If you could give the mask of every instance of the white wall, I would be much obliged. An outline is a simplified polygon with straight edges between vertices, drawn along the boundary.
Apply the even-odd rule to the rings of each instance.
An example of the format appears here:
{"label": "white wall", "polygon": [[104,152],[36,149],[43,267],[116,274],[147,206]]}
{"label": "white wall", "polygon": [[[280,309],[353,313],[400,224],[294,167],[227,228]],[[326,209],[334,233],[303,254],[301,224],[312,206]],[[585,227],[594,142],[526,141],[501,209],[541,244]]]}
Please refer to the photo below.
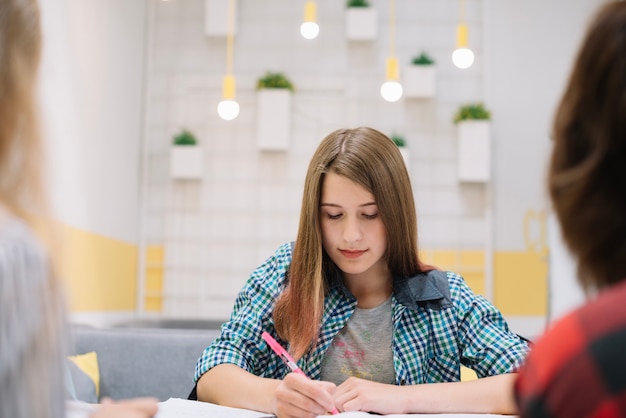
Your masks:
{"label": "white wall", "polygon": [[55,215],[60,221],[80,229],[136,244],[138,240],[138,224],[140,151],[143,123],[143,89],[146,6],[145,0],[41,0],[44,46],[41,79],[44,127],[50,170],[49,182]]}
{"label": "white wall", "polygon": [[[560,231],[549,205],[545,183],[547,160],[550,150],[550,135],[552,119],[586,27],[593,13],[604,0],[551,1],[533,0],[528,1],[490,0],[489,5],[490,35],[487,47],[489,51],[488,100],[494,110],[494,162],[495,166],[494,207],[495,220],[494,227],[495,246],[501,250],[523,250],[529,243],[524,240],[522,222],[527,211],[543,212],[547,235],[549,274],[547,321],[553,320],[583,302],[584,296],[577,283],[574,263],[561,238]],[[527,330],[526,335],[537,335],[541,328]]]}
{"label": "white wall", "polygon": [[[298,35],[303,4],[289,0],[239,0],[234,72],[238,80],[237,98],[243,110],[235,122],[220,121],[215,112],[225,71],[225,39],[204,36],[204,0],[44,0],[43,4],[46,36],[43,82],[55,204],[61,220],[77,227],[132,242],[165,246],[167,289],[179,303],[171,312],[178,315],[224,317],[229,311],[235,294],[252,269],[280,243],[295,237],[305,166],[320,139],[339,126],[371,125],[386,132],[399,131],[407,137],[412,163],[411,172],[418,206],[422,247],[430,248],[485,249],[491,244],[495,250],[525,250],[522,222],[526,210],[545,210],[547,204],[543,184],[551,118],[585,25],[600,0],[527,0],[467,0],[466,7],[471,46],[478,56],[474,67],[464,72],[453,67],[449,59],[459,18],[457,1],[425,0],[398,2],[397,52],[401,65],[424,49],[435,58],[438,70],[437,99],[384,103],[378,94],[388,50],[387,1],[372,0],[379,13],[379,39],[371,43],[351,43],[344,40],[343,1],[318,2],[319,39],[307,42]],[[460,103],[483,100],[493,112],[494,164],[493,204],[487,189],[480,185],[459,185],[456,179],[456,142],[451,117]],[[259,153],[255,148],[255,81],[266,70],[285,71],[297,85],[293,102],[292,145],[285,153]],[[199,182],[175,182],[168,177],[168,155],[171,138],[183,125],[197,132],[205,153],[206,176]],[[146,74],[148,86],[144,103],[142,74]]]}
{"label": "white wall", "polygon": [[[207,38],[204,33],[204,0],[151,2],[154,17],[150,43],[149,94],[147,106],[146,169],[145,245],[164,245],[168,315],[225,317],[230,311],[235,294],[254,268],[281,243],[295,238],[304,176],[310,157],[322,138],[336,128],[370,125],[389,134],[396,131],[406,136],[413,164],[410,170],[418,203],[422,244],[431,248],[483,248],[485,244],[484,186],[461,186],[456,179],[456,131],[451,119],[459,103],[484,99],[482,60],[483,1],[469,1],[467,17],[478,56],[477,66],[465,72],[454,67],[450,60],[459,17],[457,4],[439,1],[399,2],[397,17],[397,54],[401,65],[408,65],[412,57],[425,50],[436,59],[439,76],[437,100],[408,100],[390,104],[383,101],[378,92],[384,77],[384,62],[389,53],[387,1],[372,1],[379,14],[379,38],[371,42],[350,42],[345,39],[344,2],[318,2],[318,19],[321,26],[320,36],[311,42],[298,35],[304,5],[288,0],[239,0],[234,66],[241,113],[235,121],[225,122],[214,111],[221,96],[221,84],[226,68],[226,38]],[[285,152],[268,153],[256,150],[256,80],[268,70],[285,72],[295,84],[290,148]],[[168,150],[173,135],[184,125],[197,133],[205,153],[205,176],[200,182],[181,182],[168,179]]]}
{"label": "white wall", "polygon": [[548,315],[549,322],[559,318],[585,301],[585,295],[582,289],[578,284],[577,279],[577,271],[575,262],[571,254],[564,244],[561,235],[560,228],[554,215],[549,217],[548,222],[548,233],[550,248],[550,267],[549,272],[550,278],[549,299],[550,303]]}
{"label": "white wall", "polygon": [[[487,97],[494,110],[493,130],[495,139],[494,146],[494,246],[500,250],[523,250],[532,244],[548,246],[548,287],[543,290],[548,292],[547,318],[542,322],[532,321],[533,326],[521,325],[516,329],[526,335],[539,335],[545,325],[582,302],[584,297],[576,281],[574,262],[562,242],[558,225],[551,213],[545,184],[547,161],[550,151],[550,135],[552,120],[573,63],[574,58],[591,16],[604,0],[547,1],[537,0],[520,1],[504,0],[490,0],[487,17],[490,23],[489,39],[486,44],[489,54]],[[542,214],[543,225],[535,226],[534,240],[538,238],[537,228],[545,227],[546,235],[544,243],[525,242],[522,220],[528,211]]]}
{"label": "white wall", "polygon": [[[470,32],[470,45],[477,55],[475,66],[463,72],[452,66],[449,57],[454,45],[459,10],[457,1],[426,0],[397,3],[397,55],[402,66],[423,49],[433,56],[437,64],[437,97],[432,100],[405,100],[390,105],[379,98],[378,87],[384,77],[384,59],[388,56],[387,1],[372,0],[379,13],[379,38],[373,42],[347,42],[344,36],[344,2],[318,2],[319,38],[311,42],[303,39],[297,34],[303,6],[287,0],[239,0],[235,44],[234,73],[238,80],[237,97],[242,109],[239,117],[230,123],[220,120],[215,113],[226,63],[225,38],[207,38],[203,31],[204,0],[152,2],[153,14],[150,47],[148,114],[146,145],[146,199],[144,243],[166,246],[166,289],[172,302],[166,310],[172,315],[226,316],[235,293],[255,266],[280,243],[294,238],[305,168],[313,150],[322,137],[338,126],[370,125],[389,133],[396,130],[407,137],[412,164],[411,171],[418,208],[422,248],[526,251],[523,222],[526,211],[546,212],[547,201],[543,186],[551,118],[588,19],[600,0],[554,1],[474,0],[466,1],[466,18]],[[492,196],[485,185],[459,184],[456,179],[456,139],[451,117],[460,103],[484,100],[493,113],[494,165]],[[295,83],[291,146],[285,153],[262,153],[255,149],[255,80],[268,70],[284,71]],[[197,183],[174,182],[167,177],[168,150],[172,135],[184,125],[197,133],[206,154],[206,176]]]}
{"label": "white wall", "polygon": [[529,0],[525,1],[505,0],[488,0],[488,15],[490,23],[488,74],[488,101],[494,109],[493,129],[494,133],[495,205],[495,242],[499,249],[519,250],[525,248],[521,223],[527,210],[544,211],[548,209],[545,182],[547,158],[550,151],[550,142],[549,138],[554,111],[565,85],[574,57],[591,15],[604,0]]}

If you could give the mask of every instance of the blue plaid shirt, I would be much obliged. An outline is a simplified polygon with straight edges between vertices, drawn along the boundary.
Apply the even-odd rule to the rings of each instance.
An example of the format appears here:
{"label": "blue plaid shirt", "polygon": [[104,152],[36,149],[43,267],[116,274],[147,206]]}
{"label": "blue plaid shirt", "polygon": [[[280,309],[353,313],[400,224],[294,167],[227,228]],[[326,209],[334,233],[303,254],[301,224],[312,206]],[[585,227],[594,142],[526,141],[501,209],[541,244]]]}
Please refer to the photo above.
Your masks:
{"label": "blue plaid shirt", "polygon": [[[409,279],[395,278],[392,299],[393,332],[392,351],[397,385],[460,381],[460,364],[470,367],[481,377],[516,371],[523,362],[529,350],[527,343],[510,331],[500,312],[482,296],[474,294],[459,274],[435,270]],[[285,274],[291,262],[291,244],[287,243],[279,247],[276,252],[254,271],[238,295],[230,319],[222,326],[221,335],[206,348],[196,364],[195,381],[214,366],[225,363],[234,364],[255,375],[270,378],[281,379],[290,371],[262,340],[261,333],[265,330],[286,347],[287,343],[278,339],[272,317],[274,302],[286,285]],[[326,297],[320,335],[314,347],[298,361],[299,367],[311,378],[320,379],[323,356],[336,334],[344,327],[356,308],[357,301],[343,284],[337,284],[330,289]]]}

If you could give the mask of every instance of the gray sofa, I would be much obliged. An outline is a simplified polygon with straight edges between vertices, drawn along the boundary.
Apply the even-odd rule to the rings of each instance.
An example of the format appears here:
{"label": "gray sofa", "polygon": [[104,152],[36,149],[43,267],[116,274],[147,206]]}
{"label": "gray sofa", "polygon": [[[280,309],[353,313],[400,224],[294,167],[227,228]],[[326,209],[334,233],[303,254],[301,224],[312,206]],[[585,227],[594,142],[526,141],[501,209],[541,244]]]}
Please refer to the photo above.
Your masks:
{"label": "gray sofa", "polygon": [[153,396],[162,401],[172,397],[187,398],[194,385],[193,379],[196,362],[204,350],[220,333],[216,325],[209,329],[188,329],[158,328],[144,324],[140,327],[131,325],[123,327],[109,328],[104,329],[81,326],[72,326],[72,345],[71,354],[83,354],[93,351],[97,353],[100,376],[100,399],[104,396],[119,399],[146,396]]}

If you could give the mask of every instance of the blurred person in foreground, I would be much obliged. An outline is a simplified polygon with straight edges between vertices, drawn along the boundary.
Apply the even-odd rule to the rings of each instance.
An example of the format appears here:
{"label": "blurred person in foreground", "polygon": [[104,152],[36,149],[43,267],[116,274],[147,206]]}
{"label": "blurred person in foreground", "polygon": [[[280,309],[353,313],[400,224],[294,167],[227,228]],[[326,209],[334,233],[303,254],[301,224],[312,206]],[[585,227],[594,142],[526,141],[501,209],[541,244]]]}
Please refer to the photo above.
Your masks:
{"label": "blurred person in foreground", "polygon": [[533,349],[515,384],[515,393],[521,417],[626,417],[626,1],[604,4],[591,21],[554,120],[554,145],[549,168],[548,185],[553,206],[560,224],[564,241],[577,261],[579,282],[588,293],[596,293],[587,303],[554,323]]}
{"label": "blurred person in foreground", "polygon": [[0,5],[0,418],[61,418],[71,412],[73,416],[132,418],[146,418],[157,414],[157,403],[155,399],[147,398],[116,402],[104,399],[103,404],[85,408],[82,416],[75,411],[66,411],[65,362],[68,335],[62,285],[55,274],[48,246],[38,239],[34,232],[34,222],[45,218],[43,191],[40,182],[40,167],[42,162],[37,117],[36,82],[41,52],[41,35],[39,9],[36,0],[1,0]]}

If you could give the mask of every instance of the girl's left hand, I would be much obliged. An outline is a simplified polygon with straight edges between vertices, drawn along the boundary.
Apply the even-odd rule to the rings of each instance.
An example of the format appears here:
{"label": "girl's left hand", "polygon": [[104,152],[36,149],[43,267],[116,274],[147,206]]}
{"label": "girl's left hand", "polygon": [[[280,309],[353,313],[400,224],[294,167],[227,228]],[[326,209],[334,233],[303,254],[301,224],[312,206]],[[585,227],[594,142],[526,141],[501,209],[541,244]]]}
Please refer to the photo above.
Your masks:
{"label": "girl's left hand", "polygon": [[403,406],[401,400],[397,397],[399,387],[393,385],[374,382],[354,377],[351,377],[339,385],[333,395],[336,407],[341,411],[358,411],[373,412],[382,414],[403,413]]}

